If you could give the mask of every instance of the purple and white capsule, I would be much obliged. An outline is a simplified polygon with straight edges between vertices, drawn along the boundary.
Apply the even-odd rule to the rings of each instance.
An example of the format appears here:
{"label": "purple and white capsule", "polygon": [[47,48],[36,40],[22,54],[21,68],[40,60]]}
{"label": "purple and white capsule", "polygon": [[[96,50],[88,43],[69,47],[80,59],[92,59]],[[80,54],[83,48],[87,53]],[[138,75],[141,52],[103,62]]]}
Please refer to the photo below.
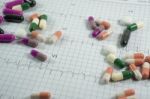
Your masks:
{"label": "purple and white capsule", "polygon": [[8,15],[12,15],[13,14],[14,15],[23,16],[23,12],[22,11],[14,10],[6,8],[4,9],[3,10],[3,14]]}
{"label": "purple and white capsule", "polygon": [[33,39],[26,38],[22,38],[19,42],[20,43],[25,44],[23,45],[29,46],[34,48],[38,46],[38,41],[37,41]]}
{"label": "purple and white capsule", "polygon": [[13,42],[16,38],[17,37],[13,34],[0,34],[0,43],[8,43]]}
{"label": "purple and white capsule", "polygon": [[22,4],[23,2],[24,4],[24,0],[12,0],[14,1],[7,2],[5,5],[6,8],[12,9],[13,6]]}

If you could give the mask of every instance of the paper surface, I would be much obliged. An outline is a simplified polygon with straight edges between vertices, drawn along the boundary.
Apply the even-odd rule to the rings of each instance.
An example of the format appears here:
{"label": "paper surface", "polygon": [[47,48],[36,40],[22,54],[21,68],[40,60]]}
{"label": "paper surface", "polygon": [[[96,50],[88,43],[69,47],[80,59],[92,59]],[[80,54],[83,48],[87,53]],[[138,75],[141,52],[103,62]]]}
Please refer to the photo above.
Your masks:
{"label": "paper surface", "polygon": [[[125,89],[130,88],[134,88],[136,91],[136,95],[138,99],[148,99],[150,96],[150,80],[135,81],[129,80],[115,83],[111,83],[107,85],[103,85],[99,83],[100,78],[103,72],[109,64],[104,61],[104,57],[99,53],[103,45],[111,44],[116,45],[118,44],[118,38],[124,27],[119,26],[117,22],[121,17],[125,16],[129,16],[133,17],[134,21],[144,21],[144,28],[136,31],[132,33],[128,46],[124,48],[118,48],[117,56],[122,57],[128,52],[143,51],[146,55],[150,54],[150,30],[149,26],[150,22],[150,0],[37,0],[37,6],[31,9],[24,12],[24,15],[27,16],[35,12],[45,13],[48,14],[48,28],[41,32],[45,35],[49,35],[53,34],[56,30],[62,30],[64,33],[64,37],[61,41],[54,45],[45,45],[45,48],[40,48],[40,50],[48,55],[49,59],[45,62],[40,62],[30,56],[31,48],[21,45],[15,43],[7,44],[0,44],[0,99],[25,99],[29,97],[32,93],[43,91],[51,91],[53,94],[53,99],[112,99],[119,92]],[[88,16],[93,16],[97,18],[110,20],[114,32],[107,40],[101,41],[97,41],[96,39],[89,37],[89,36],[92,31],[87,27],[86,22]],[[25,21],[21,24],[7,23],[0,25],[1,28],[10,33],[14,33],[17,28],[25,28],[28,30],[29,23]],[[4,7],[4,3],[9,0],[1,0],[0,4],[1,12]]]}

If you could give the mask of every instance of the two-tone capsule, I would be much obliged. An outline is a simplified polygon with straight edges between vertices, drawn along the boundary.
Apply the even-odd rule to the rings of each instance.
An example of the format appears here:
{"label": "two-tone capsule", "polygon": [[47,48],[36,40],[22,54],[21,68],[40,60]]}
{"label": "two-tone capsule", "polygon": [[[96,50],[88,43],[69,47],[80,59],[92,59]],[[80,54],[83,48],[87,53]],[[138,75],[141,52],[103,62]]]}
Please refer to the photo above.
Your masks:
{"label": "two-tone capsule", "polygon": [[16,38],[16,36],[12,34],[0,34],[0,43],[8,43],[13,42]]}
{"label": "two-tone capsule", "polygon": [[47,55],[43,54],[43,53],[36,50],[32,49],[30,54],[35,58],[43,62],[47,60]]}
{"label": "two-tone capsule", "polygon": [[129,79],[133,77],[133,73],[130,71],[125,70],[127,71],[117,72],[113,72],[111,76],[112,81],[115,81],[113,82],[124,80]]}
{"label": "two-tone capsule", "polygon": [[49,92],[42,92],[38,93],[34,93],[31,95],[31,99],[51,99],[52,98],[52,94]]}
{"label": "two-tone capsule", "polygon": [[44,29],[46,29],[47,25],[47,15],[45,14],[39,16],[40,21],[39,24],[39,28]]}
{"label": "two-tone capsule", "polygon": [[132,73],[133,72],[135,77],[137,80],[141,80],[142,79],[142,75],[138,69],[137,68],[135,64],[130,64],[129,67],[131,71],[132,69]]}
{"label": "two-tone capsule", "polygon": [[140,52],[135,52],[137,53],[130,54],[126,54],[124,58],[125,59],[144,59],[144,54]]}
{"label": "two-tone capsule", "polygon": [[19,5],[17,5],[12,7],[13,10],[23,11],[29,9],[30,7],[31,6],[27,3],[23,3]]}
{"label": "two-tone capsule", "polygon": [[113,68],[111,67],[107,67],[107,69],[106,69],[104,74],[102,78],[102,81],[105,83],[109,83],[111,77],[112,71],[113,73]]}
{"label": "two-tone capsule", "polygon": [[126,63],[130,65],[131,64],[135,64],[136,66],[140,66],[144,63],[144,59],[126,59],[125,62]]}
{"label": "two-tone capsule", "polygon": [[136,22],[138,23],[134,23],[127,26],[127,29],[131,31],[135,31],[136,30],[144,27],[144,26],[143,22]]}
{"label": "two-tone capsule", "polygon": [[5,21],[9,22],[20,23],[24,21],[24,17],[23,16],[13,15],[5,15],[4,17]]}
{"label": "two-tone capsule", "polygon": [[113,54],[108,54],[110,55],[107,55],[106,59],[109,63],[113,64],[117,67],[120,68],[124,68],[126,66],[125,62],[118,58]]}
{"label": "two-tone capsule", "polygon": [[36,5],[36,1],[34,0],[24,0],[24,2],[29,4],[31,6],[29,7],[34,7]]}
{"label": "two-tone capsule", "polygon": [[25,2],[23,1],[25,0],[14,0],[10,2],[7,2],[5,5],[6,8],[12,9],[13,6],[19,5]]}
{"label": "two-tone capsule", "polygon": [[23,44],[25,44],[23,45],[29,46],[34,48],[38,46],[38,42],[34,39],[27,38],[23,38],[18,42]]}
{"label": "two-tone capsule", "polygon": [[126,97],[135,95],[135,90],[133,89],[127,89],[121,92],[116,95],[117,97],[117,99],[122,99],[122,97]]}
{"label": "two-tone capsule", "polygon": [[122,97],[116,99],[137,99],[135,95],[131,95],[133,96],[129,96],[125,97],[126,96]]}
{"label": "two-tone capsule", "polygon": [[31,32],[39,28],[38,23],[39,25],[39,20],[38,16],[32,16],[32,21],[30,25],[29,30]]}
{"label": "two-tone capsule", "polygon": [[143,63],[141,72],[143,79],[148,79],[150,74],[150,64],[148,62],[144,62],[144,65]]}
{"label": "two-tone capsule", "polygon": [[31,38],[35,39],[41,42],[45,42],[46,40],[45,36],[44,36],[38,32],[34,31],[32,31],[31,34],[28,35],[32,37]]}
{"label": "two-tone capsule", "polygon": [[145,62],[146,62],[150,63],[150,55],[145,57]]}

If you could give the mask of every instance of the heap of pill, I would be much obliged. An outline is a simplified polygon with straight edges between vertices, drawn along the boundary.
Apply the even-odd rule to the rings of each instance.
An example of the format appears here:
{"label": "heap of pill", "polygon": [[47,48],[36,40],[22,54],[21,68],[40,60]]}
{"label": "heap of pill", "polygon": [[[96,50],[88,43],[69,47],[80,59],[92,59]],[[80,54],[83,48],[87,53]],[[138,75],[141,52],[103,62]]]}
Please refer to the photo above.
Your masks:
{"label": "heap of pill", "polygon": [[121,92],[116,95],[117,97],[117,99],[123,99],[121,98],[131,96],[135,95],[135,90],[133,89],[127,89]]}
{"label": "heap of pill", "polygon": [[130,54],[126,54],[124,58],[125,59],[144,59],[144,54],[140,52],[135,52],[137,53]]}
{"label": "heap of pill", "polygon": [[39,24],[39,28],[44,29],[46,29],[47,25],[47,15],[45,14],[39,16],[40,21]]}
{"label": "heap of pill", "polygon": [[49,92],[42,92],[38,93],[34,93],[31,95],[31,99],[51,99],[52,98],[52,94]]}
{"label": "heap of pill", "polygon": [[106,69],[104,74],[102,78],[102,81],[105,83],[109,83],[111,77],[112,71],[113,73],[113,68],[111,67],[107,67],[107,69]]}

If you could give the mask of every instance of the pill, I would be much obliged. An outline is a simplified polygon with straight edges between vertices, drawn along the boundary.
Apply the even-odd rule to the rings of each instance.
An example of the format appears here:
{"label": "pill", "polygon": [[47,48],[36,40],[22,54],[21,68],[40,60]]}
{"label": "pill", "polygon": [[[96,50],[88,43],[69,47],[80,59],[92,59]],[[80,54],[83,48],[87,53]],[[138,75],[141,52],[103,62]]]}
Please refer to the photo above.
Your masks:
{"label": "pill", "polygon": [[38,26],[39,22],[39,18],[37,17],[33,19],[30,25],[29,30],[31,32],[39,28]]}
{"label": "pill", "polygon": [[0,30],[0,34],[4,34],[4,31],[1,27]]}
{"label": "pill", "polygon": [[36,40],[27,38],[21,38],[23,39],[19,40],[19,43],[21,43],[27,46],[33,47],[34,48],[38,46],[38,42]]}
{"label": "pill", "polygon": [[37,18],[41,15],[38,13],[33,13],[29,18],[30,22],[31,21],[35,18]]}
{"label": "pill", "polygon": [[96,24],[98,24],[100,26],[104,26],[104,30],[105,28],[106,30],[110,28],[111,27],[110,23],[106,20],[96,20]]}
{"label": "pill", "polygon": [[18,38],[22,38],[27,36],[27,32],[24,30],[26,29],[21,28],[17,29],[17,31],[15,33],[16,37]]}
{"label": "pill", "polygon": [[35,58],[43,62],[47,60],[47,55],[43,54],[43,53],[33,49],[33,51],[32,49],[30,54]]}
{"label": "pill", "polygon": [[144,27],[144,23],[142,22],[136,22],[138,23],[134,23],[127,26],[127,29],[131,31],[135,31],[136,30]]}
{"label": "pill", "polygon": [[24,21],[24,17],[23,16],[13,15],[5,15],[4,17],[5,21],[9,22],[20,23]]}
{"label": "pill", "polygon": [[109,54],[106,56],[106,60],[110,63],[113,64],[117,67],[120,68],[124,68],[126,66],[125,62],[118,58],[115,58],[117,57],[113,54]]}
{"label": "pill", "polygon": [[47,38],[46,41],[46,43],[52,44],[55,43],[62,38],[63,34],[61,31],[56,31],[52,36]]}
{"label": "pill", "polygon": [[22,3],[24,4],[17,5],[12,7],[13,10],[23,11],[29,9],[30,7],[31,6],[27,3]]}
{"label": "pill", "polygon": [[30,35],[31,37],[32,38],[37,40],[41,42],[45,42],[46,40],[46,39],[43,35],[38,32],[34,31],[32,31]]}
{"label": "pill", "polygon": [[3,10],[3,14],[6,15],[14,15],[23,16],[23,12],[21,11],[14,10],[6,8],[4,9]]}
{"label": "pill", "polygon": [[150,64],[148,62],[144,62],[144,64],[142,66],[142,70],[141,71],[143,79],[148,79],[150,74]]}
{"label": "pill", "polygon": [[141,66],[144,62],[144,60],[142,59],[126,59],[125,62],[130,65],[131,64],[135,64],[137,66]]}
{"label": "pill", "polygon": [[124,97],[120,97],[116,99],[137,99],[135,95],[131,95],[133,96]]}
{"label": "pill", "polygon": [[51,93],[49,92],[42,92],[38,93],[35,93],[31,95],[31,99],[51,99],[52,97]]}
{"label": "pill", "polygon": [[6,8],[12,9],[13,6],[18,5],[24,3],[24,0],[12,0],[14,1],[7,2],[5,5]]}
{"label": "pill", "polygon": [[145,62],[146,62],[150,63],[150,56],[146,56],[145,58]]}
{"label": "pill", "polygon": [[144,59],[144,54],[140,52],[135,52],[137,53],[130,54],[126,54],[124,58],[125,59]]}
{"label": "pill", "polygon": [[127,16],[123,17],[123,18],[119,20],[119,24],[125,26],[129,25],[133,23],[133,19],[131,17]]}
{"label": "pill", "polygon": [[126,97],[130,96],[135,95],[135,90],[133,89],[127,89],[117,94],[117,97],[118,99],[122,97]]}
{"label": "pill", "polygon": [[142,79],[142,75],[138,69],[137,68],[135,64],[130,64],[129,67],[133,72],[135,77],[137,80],[141,80]]}
{"label": "pill", "polygon": [[0,24],[4,21],[3,16],[0,16]]}
{"label": "pill", "polygon": [[121,37],[120,45],[123,47],[124,47],[128,44],[129,38],[130,40],[131,31],[127,29],[126,28],[123,32],[122,36]]}
{"label": "pill", "polygon": [[130,71],[125,70],[127,71],[117,72],[113,72],[111,76],[112,81],[115,81],[113,82],[124,80],[129,79],[133,77],[133,73]]}
{"label": "pill", "polygon": [[111,30],[103,31],[99,34],[98,35],[96,38],[99,40],[103,40],[110,36],[112,34],[112,30],[110,29]]}
{"label": "pill", "polygon": [[94,30],[93,29],[92,35],[94,38],[98,36],[104,29],[104,27],[103,26],[99,26],[99,27]]}
{"label": "pill", "polygon": [[117,50],[116,46],[112,45],[103,45],[101,51],[102,54],[106,56],[110,54],[112,54],[116,55],[117,51]]}
{"label": "pill", "polygon": [[107,67],[107,69],[106,69],[104,74],[102,78],[102,81],[105,83],[109,83],[111,77],[112,71],[113,73],[113,68],[111,67]]}
{"label": "pill", "polygon": [[15,40],[16,39],[15,35],[11,34],[0,34],[0,42],[3,43],[9,43]]}
{"label": "pill", "polygon": [[44,29],[46,29],[47,25],[47,15],[44,14],[39,17],[40,21],[39,24],[39,28]]}
{"label": "pill", "polygon": [[29,7],[34,7],[36,5],[36,1],[34,0],[25,0],[23,1],[27,3],[31,6]]}
{"label": "pill", "polygon": [[91,29],[95,30],[97,27],[97,25],[96,24],[93,16],[89,16],[88,18],[88,22],[91,28]]}

